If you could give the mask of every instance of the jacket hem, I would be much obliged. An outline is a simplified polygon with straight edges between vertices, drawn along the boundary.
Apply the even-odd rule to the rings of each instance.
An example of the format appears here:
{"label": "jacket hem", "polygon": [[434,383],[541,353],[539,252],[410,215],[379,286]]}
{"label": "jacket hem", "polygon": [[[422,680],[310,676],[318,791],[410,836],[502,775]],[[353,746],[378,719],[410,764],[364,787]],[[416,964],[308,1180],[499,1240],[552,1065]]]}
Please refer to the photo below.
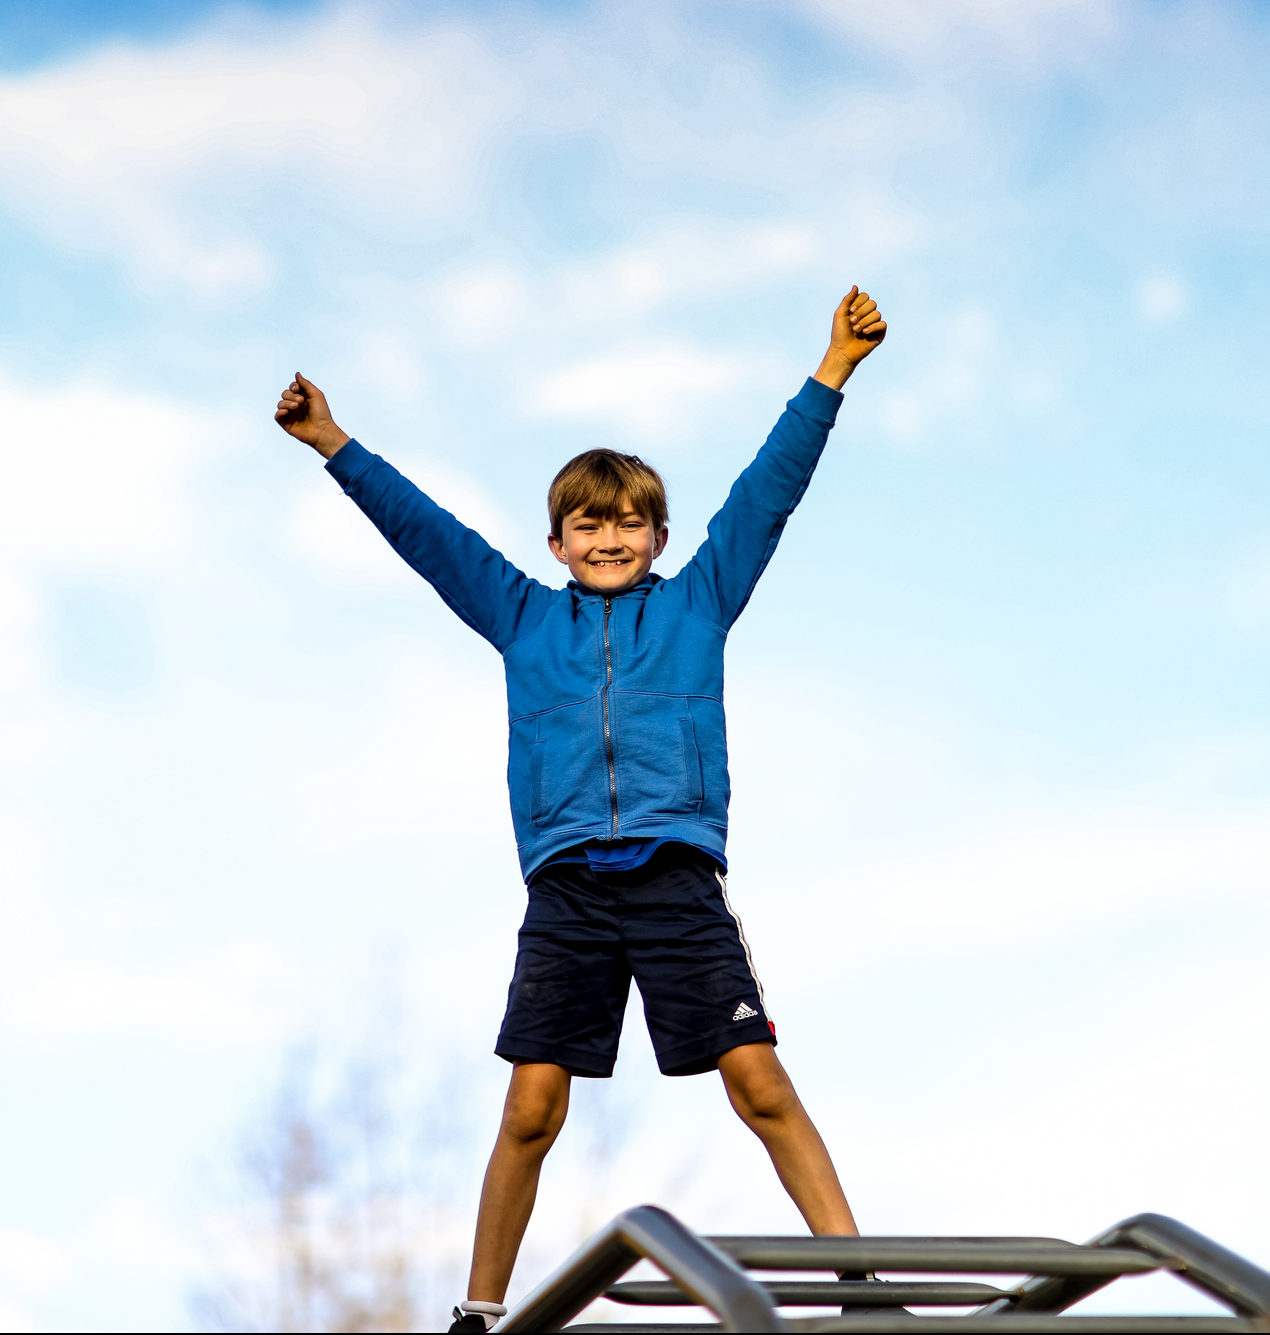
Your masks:
{"label": "jacket hem", "polygon": [[[679,839],[721,859],[725,856],[727,827],[697,820],[669,818],[664,820],[646,819],[621,827],[619,837],[629,839]],[[527,884],[536,871],[557,854],[574,844],[606,838],[608,826],[576,827],[561,831],[552,831],[549,837],[528,846],[522,845],[518,848],[523,878]]]}

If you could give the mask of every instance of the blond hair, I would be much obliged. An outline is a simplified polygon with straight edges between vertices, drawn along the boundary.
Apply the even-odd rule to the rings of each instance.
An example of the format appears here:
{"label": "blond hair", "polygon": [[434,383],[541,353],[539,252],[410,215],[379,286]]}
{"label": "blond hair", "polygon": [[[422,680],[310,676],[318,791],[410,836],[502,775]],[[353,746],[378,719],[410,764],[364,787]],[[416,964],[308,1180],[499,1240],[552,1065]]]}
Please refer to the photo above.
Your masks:
{"label": "blond hair", "polygon": [[655,530],[664,527],[668,518],[668,506],[664,482],[658,472],[635,455],[624,454],[600,447],[574,457],[558,472],[548,491],[548,506],[552,535],[561,540],[564,517],[579,510],[589,517],[604,520],[618,519],[626,507],[649,519]]}

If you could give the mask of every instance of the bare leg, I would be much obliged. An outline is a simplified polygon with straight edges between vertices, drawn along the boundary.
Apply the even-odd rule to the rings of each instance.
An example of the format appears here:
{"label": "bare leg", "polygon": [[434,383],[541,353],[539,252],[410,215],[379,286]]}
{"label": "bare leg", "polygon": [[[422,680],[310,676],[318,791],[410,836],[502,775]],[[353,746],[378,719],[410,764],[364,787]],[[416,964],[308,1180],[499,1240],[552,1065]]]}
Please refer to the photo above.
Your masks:
{"label": "bare leg", "polygon": [[569,1070],[553,1064],[518,1062],[514,1065],[498,1137],[486,1172],[480,1202],[468,1291],[469,1300],[502,1303],[519,1249],[533,1208],[542,1163],[564,1124],[568,1108],[571,1077]]}
{"label": "bare leg", "polygon": [[798,1097],[770,1042],[757,1042],[735,1048],[720,1056],[719,1067],[732,1106],[748,1127],[759,1137],[771,1158],[778,1177],[814,1234],[858,1236],[857,1228],[828,1151]]}

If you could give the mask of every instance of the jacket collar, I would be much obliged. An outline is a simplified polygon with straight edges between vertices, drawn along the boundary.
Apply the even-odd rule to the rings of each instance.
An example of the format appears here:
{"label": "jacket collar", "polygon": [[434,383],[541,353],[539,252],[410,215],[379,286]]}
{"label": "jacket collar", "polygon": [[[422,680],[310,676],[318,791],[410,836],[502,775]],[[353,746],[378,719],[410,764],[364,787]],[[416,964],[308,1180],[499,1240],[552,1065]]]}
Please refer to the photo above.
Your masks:
{"label": "jacket collar", "polygon": [[607,597],[618,598],[632,596],[645,596],[655,584],[662,581],[662,577],[654,572],[650,572],[648,576],[632,587],[617,594],[607,595],[586,588],[573,579],[569,579],[566,586],[576,599],[590,598],[603,599]]}

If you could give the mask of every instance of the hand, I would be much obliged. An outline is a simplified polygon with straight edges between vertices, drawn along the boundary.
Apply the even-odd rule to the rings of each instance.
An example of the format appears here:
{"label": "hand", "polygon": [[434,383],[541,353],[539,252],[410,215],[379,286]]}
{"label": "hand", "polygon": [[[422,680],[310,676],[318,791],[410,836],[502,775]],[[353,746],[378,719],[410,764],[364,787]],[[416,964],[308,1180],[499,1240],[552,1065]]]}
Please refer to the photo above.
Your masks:
{"label": "hand", "polygon": [[854,286],[835,311],[830,345],[814,378],[836,389],[840,389],[857,365],[883,341],[887,328],[874,301]]}
{"label": "hand", "polygon": [[351,438],[333,422],[325,396],[315,385],[297,372],[294,380],[283,392],[275,413],[275,421],[290,435],[312,447],[325,458],[329,459]]}

